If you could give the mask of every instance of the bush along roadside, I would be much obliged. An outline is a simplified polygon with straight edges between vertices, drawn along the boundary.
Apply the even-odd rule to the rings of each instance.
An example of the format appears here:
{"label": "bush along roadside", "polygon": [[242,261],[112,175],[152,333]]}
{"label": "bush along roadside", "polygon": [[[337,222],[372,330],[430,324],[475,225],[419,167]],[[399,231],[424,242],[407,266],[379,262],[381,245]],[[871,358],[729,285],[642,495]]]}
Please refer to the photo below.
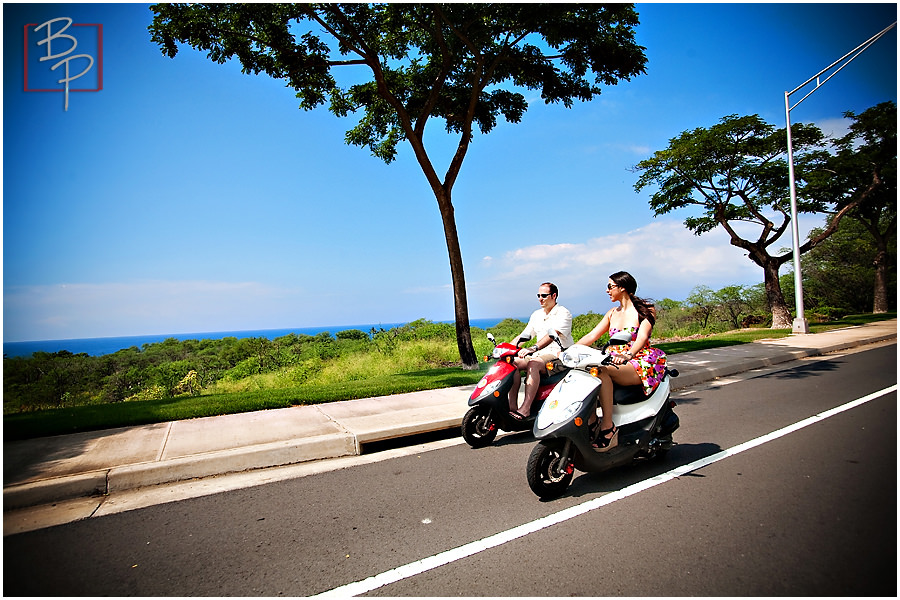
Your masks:
{"label": "bush along roadside", "polygon": [[[395,330],[337,337],[292,335],[274,340],[173,340],[99,357],[67,353],[41,354],[29,359],[4,359],[4,440],[9,440],[162,422],[251,411],[474,384],[485,373],[487,362],[477,371],[462,371],[457,361],[454,326],[421,320]],[[751,328],[717,334],[694,334],[654,340],[654,344],[670,354],[713,348],[790,335],[790,330]],[[812,333],[896,317],[892,314],[862,315],[810,326]],[[522,321],[507,319],[489,330],[499,340],[510,340],[525,327]],[[594,326],[601,315],[590,314],[574,317],[573,336],[576,340]],[[491,354],[485,331],[473,328],[472,333],[479,357]],[[110,390],[124,390],[108,397]]]}

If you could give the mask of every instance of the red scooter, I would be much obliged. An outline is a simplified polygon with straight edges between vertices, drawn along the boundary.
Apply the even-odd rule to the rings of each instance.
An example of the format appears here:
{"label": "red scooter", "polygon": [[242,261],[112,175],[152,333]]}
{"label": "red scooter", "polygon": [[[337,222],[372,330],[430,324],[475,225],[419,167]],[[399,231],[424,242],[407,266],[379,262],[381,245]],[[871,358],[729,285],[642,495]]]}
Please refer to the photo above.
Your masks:
{"label": "red scooter", "polygon": [[508,398],[516,370],[515,361],[519,347],[511,343],[497,343],[493,335],[488,332],[487,337],[495,345],[491,357],[497,360],[476,386],[467,403],[472,407],[463,418],[461,427],[464,440],[473,448],[479,448],[491,444],[500,430],[509,431],[524,431],[533,429],[535,417],[538,413],[544,401],[556,384],[563,379],[569,369],[562,366],[558,360],[547,364],[548,375],[542,375],[537,394],[529,417],[521,421],[511,417]]}

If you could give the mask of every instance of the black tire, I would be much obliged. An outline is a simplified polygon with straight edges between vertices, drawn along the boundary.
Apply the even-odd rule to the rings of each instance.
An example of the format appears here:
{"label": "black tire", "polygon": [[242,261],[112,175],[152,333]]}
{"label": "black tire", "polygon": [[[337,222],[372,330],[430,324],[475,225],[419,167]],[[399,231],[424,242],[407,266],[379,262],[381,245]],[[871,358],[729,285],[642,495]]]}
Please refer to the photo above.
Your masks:
{"label": "black tire", "polygon": [[463,418],[461,427],[464,440],[473,448],[480,448],[491,444],[494,440],[498,432],[498,427],[491,417],[491,412],[490,408],[480,405],[476,405],[467,412]]}
{"label": "black tire", "polygon": [[563,494],[573,479],[574,469],[571,463],[562,465],[562,456],[565,443],[563,440],[552,440],[539,442],[531,452],[527,465],[527,476],[529,485],[532,491],[543,500],[555,499]]}

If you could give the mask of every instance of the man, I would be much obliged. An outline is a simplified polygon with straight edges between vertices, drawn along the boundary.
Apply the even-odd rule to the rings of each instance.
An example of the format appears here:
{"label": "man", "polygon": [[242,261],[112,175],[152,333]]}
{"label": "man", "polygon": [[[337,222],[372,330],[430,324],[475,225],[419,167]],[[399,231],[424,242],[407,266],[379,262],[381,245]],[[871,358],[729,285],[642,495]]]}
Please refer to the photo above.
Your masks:
{"label": "man", "polygon": [[[517,338],[528,340],[535,337],[537,343],[527,348],[520,349],[514,362],[517,369],[514,375],[512,387],[509,396],[510,415],[517,420],[524,420],[530,417],[532,403],[536,396],[542,374],[547,374],[546,363],[556,358],[558,346],[541,355],[538,352],[554,343],[548,334],[552,329],[566,348],[574,343],[571,336],[572,318],[570,311],[557,303],[558,289],[553,283],[545,282],[540,286],[537,294],[541,307],[532,314],[525,328]],[[517,409],[518,393],[521,379],[520,370],[526,370],[527,377],[523,405]]]}

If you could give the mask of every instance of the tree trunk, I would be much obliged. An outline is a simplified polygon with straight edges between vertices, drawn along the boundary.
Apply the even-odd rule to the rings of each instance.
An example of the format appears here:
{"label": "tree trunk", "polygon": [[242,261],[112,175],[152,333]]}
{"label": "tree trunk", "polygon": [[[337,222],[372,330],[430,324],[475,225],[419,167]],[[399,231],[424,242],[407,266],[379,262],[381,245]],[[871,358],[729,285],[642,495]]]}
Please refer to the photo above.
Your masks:
{"label": "tree trunk", "polygon": [[878,251],[874,261],[875,269],[874,296],[873,313],[888,313],[887,279],[887,269],[888,255],[886,245],[882,239],[878,239]]}
{"label": "tree trunk", "polygon": [[457,230],[455,222],[455,214],[449,194],[445,189],[436,193],[441,214],[450,263],[454,300],[455,324],[458,348],[463,370],[474,370],[478,368],[478,363],[471,336],[467,303],[467,297],[463,264]]}
{"label": "tree trunk", "polygon": [[791,312],[785,301],[783,293],[780,286],[779,273],[779,262],[769,259],[763,267],[764,271],[764,279],[767,302],[772,314],[772,323],[771,327],[777,329],[792,328],[793,324],[792,319]]}

